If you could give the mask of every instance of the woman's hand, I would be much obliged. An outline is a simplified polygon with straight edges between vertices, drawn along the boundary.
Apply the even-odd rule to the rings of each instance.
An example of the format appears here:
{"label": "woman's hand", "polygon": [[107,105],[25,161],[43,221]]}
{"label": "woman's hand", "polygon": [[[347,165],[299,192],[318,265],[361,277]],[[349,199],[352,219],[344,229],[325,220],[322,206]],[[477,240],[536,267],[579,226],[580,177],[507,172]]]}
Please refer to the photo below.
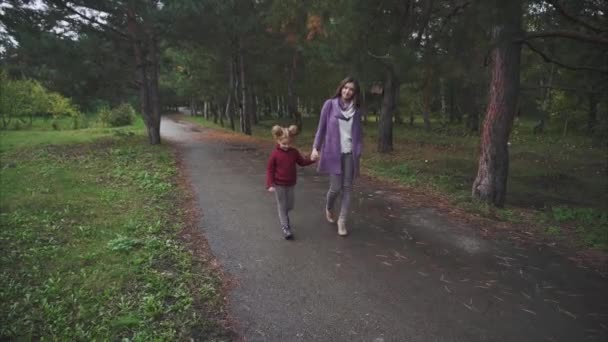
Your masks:
{"label": "woman's hand", "polygon": [[313,161],[317,161],[319,158],[319,153],[317,149],[313,149],[311,153],[310,158]]}
{"label": "woman's hand", "polygon": [[271,192],[275,192],[275,187],[272,186],[268,188],[268,191]]}

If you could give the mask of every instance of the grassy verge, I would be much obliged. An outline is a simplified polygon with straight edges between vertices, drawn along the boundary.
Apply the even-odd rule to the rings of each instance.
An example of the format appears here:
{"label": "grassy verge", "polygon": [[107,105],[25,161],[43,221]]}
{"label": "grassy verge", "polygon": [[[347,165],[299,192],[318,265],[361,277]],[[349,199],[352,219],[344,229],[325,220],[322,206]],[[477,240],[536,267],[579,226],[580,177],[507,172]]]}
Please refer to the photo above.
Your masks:
{"label": "grassy verge", "polygon": [[179,206],[182,190],[177,186],[174,156],[168,148],[148,146],[140,128],[106,129],[54,132],[2,132],[0,159],[0,247],[2,251],[0,281],[0,340],[188,340],[192,338],[211,341],[228,340],[228,335],[220,323],[218,313],[222,311],[221,279],[209,268],[200,268],[191,254],[178,239],[178,234],[183,227],[185,215]]}
{"label": "grassy verge", "polygon": [[[365,174],[418,188],[449,198],[453,204],[472,212],[500,220],[526,224],[530,227],[537,227],[540,233],[552,239],[572,239],[577,246],[608,250],[608,180],[606,176],[606,152],[598,148],[591,148],[591,139],[587,137],[552,135],[534,136],[527,122],[516,123],[512,134],[510,150],[511,162],[506,209],[495,209],[472,200],[470,195],[471,187],[476,174],[479,136],[463,134],[463,130],[448,126],[440,132],[426,132],[420,127],[394,126],[394,152],[387,154],[379,154],[375,152],[377,137],[376,123],[372,120],[364,126],[365,139],[362,169]],[[305,152],[309,152],[313,141],[318,118],[306,118],[297,144]],[[253,136],[270,140],[270,127],[276,123],[286,125],[291,123],[291,119],[264,120],[253,128]],[[213,128],[222,128],[199,117],[186,119]]]}

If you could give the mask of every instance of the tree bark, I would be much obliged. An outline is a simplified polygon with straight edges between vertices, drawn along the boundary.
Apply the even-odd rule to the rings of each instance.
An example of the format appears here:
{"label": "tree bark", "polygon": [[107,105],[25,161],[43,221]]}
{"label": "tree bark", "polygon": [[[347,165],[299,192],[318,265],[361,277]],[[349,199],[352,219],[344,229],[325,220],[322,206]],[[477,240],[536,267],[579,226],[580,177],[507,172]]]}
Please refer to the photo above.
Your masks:
{"label": "tree bark", "polygon": [[479,113],[481,110],[480,106],[478,106],[478,96],[475,85],[468,85],[463,88],[464,97],[463,95],[464,104],[463,105],[464,111],[466,114],[466,126],[470,132],[475,132],[479,131]]}
{"label": "tree bark", "polygon": [[247,84],[246,82],[245,63],[245,59],[243,50],[241,46],[239,46],[238,59],[240,74],[241,112],[240,120],[241,132],[251,136],[251,118]]}
{"label": "tree bark", "polygon": [[218,116],[219,106],[215,104],[215,100],[211,100],[209,103],[208,111],[210,112],[210,115],[214,124],[218,124]]}
{"label": "tree bark", "polygon": [[533,134],[543,134],[547,117],[547,112],[551,103],[551,89],[553,82],[553,77],[555,68],[555,64],[551,64],[547,84],[546,88],[542,77],[540,82],[541,86],[542,93],[541,95],[543,99],[541,105],[541,116],[537,124],[533,128]]}
{"label": "tree bark", "polygon": [[[397,125],[403,125],[404,122],[401,114],[400,111],[396,110],[395,110],[393,116],[394,114],[394,123]],[[399,102],[400,94],[400,87],[397,87],[395,90],[395,108],[397,108],[397,103]]]}
{"label": "tree bark", "polygon": [[587,125],[587,131],[590,135],[594,133],[595,127],[597,123],[598,104],[599,102],[596,94],[592,92],[588,93],[588,101],[589,105]]}
{"label": "tree bark", "polygon": [[499,207],[503,207],[506,197],[509,162],[508,141],[515,115],[517,105],[520,82],[520,71],[521,43],[517,38],[521,36],[522,7],[521,0],[504,1],[500,0],[495,0],[495,12],[496,18],[492,33],[496,48],[492,52],[492,66],[488,105],[481,135],[479,164],[477,175],[472,188],[472,196],[483,201]]}
{"label": "tree bark", "polygon": [[235,81],[234,64],[232,58],[229,65],[229,89],[226,102],[225,112],[225,116],[229,121],[230,126],[231,130],[235,130],[234,116],[233,115],[234,109],[231,107],[237,107],[233,105],[233,90],[235,86]]}
{"label": "tree bark", "polygon": [[440,99],[441,103],[441,115],[443,119],[443,120],[447,121],[449,120],[447,112],[448,112],[447,107],[446,92],[445,87],[446,89],[445,83],[445,79],[440,77],[439,82]]}
{"label": "tree bark", "polygon": [[224,127],[224,113],[223,113],[221,104],[218,104],[216,110],[216,114],[219,120],[221,127]]}
{"label": "tree bark", "polygon": [[367,123],[368,119],[368,104],[366,100],[366,93],[365,91],[361,91],[361,102],[362,100],[360,111],[361,109],[361,114],[363,121],[364,124]]}
{"label": "tree bark", "polygon": [[431,93],[432,89],[431,86],[432,84],[431,79],[432,75],[430,70],[430,66],[427,66],[425,74],[426,74],[426,79],[423,94],[423,117],[424,127],[426,132],[430,132],[431,130],[430,114],[431,108]]}
{"label": "tree bark", "polygon": [[386,70],[382,103],[379,119],[378,130],[378,144],[377,148],[378,152],[383,153],[389,152],[393,150],[393,115],[395,111],[396,103],[396,94],[399,83],[392,67],[387,65]]}
{"label": "tree bark", "polygon": [[127,8],[127,28],[129,33],[130,41],[133,47],[136,66],[136,76],[139,86],[139,91],[142,114],[148,134],[149,143],[155,145],[161,143],[160,132],[160,104],[158,84],[158,72],[159,68],[158,49],[158,42],[152,29],[141,27],[145,24],[138,24],[135,13],[132,8]]}
{"label": "tree bark", "polygon": [[302,118],[301,114],[298,110],[297,105],[297,96],[295,87],[297,67],[298,63],[298,55],[294,48],[291,63],[288,70],[287,98],[287,112],[294,120],[296,125],[301,132],[302,128]]}
{"label": "tree bark", "polygon": [[258,112],[258,98],[253,90],[250,90],[249,94],[250,98],[250,110],[252,122],[253,125],[257,125],[259,123]]}
{"label": "tree bark", "polygon": [[449,123],[453,123],[457,118],[459,123],[461,122],[462,118],[456,111],[455,98],[455,90],[454,81],[450,79],[449,84]]}

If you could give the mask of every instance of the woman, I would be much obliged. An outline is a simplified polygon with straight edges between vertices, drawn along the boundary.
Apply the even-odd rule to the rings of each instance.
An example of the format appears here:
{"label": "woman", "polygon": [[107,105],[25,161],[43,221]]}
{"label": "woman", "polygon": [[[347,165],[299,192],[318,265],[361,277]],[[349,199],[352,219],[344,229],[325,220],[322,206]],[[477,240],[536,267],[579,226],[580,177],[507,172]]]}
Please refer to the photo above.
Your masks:
{"label": "woman", "polygon": [[336,223],[333,213],[333,208],[338,195],[342,195],[340,211],[337,222],[339,236],[347,236],[346,222],[354,178],[359,172],[359,162],[362,149],[362,135],[361,116],[359,108],[360,104],[360,89],[358,81],[350,76],[341,81],[334,96],[326,101],[323,105],[311,155],[312,160],[320,159],[318,166],[318,171],[330,174],[330,185],[327,194],[325,212],[327,220],[331,223]]}

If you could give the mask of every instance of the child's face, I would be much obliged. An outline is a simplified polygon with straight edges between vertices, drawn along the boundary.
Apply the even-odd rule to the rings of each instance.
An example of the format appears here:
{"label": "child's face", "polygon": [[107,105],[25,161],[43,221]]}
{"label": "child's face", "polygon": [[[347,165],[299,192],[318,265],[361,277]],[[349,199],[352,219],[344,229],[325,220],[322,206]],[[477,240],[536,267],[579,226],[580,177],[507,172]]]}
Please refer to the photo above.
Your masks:
{"label": "child's face", "polygon": [[291,143],[291,138],[287,137],[285,137],[278,139],[278,143],[280,148],[284,150],[286,150],[290,147]]}

